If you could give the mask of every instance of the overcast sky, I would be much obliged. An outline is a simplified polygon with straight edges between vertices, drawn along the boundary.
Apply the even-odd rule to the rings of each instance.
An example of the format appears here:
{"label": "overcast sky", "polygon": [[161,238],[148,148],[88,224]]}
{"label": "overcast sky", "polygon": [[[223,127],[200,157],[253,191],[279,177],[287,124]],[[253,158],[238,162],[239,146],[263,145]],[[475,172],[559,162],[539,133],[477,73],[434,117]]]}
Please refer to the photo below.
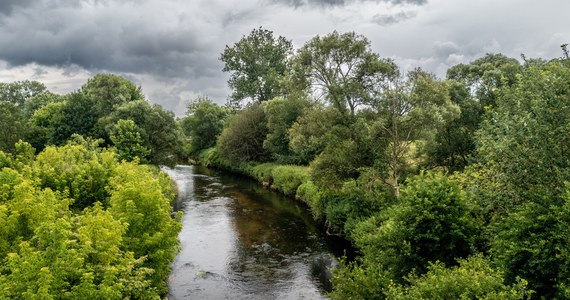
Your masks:
{"label": "overcast sky", "polygon": [[218,58],[226,45],[231,45],[255,28],[262,26],[293,41],[296,49],[316,35],[324,35],[335,30],[341,32],[354,31],[365,36],[371,41],[373,50],[383,57],[392,57],[404,69],[421,67],[443,77],[447,68],[458,63],[469,62],[487,53],[501,53],[518,59],[523,52],[527,57],[553,58],[561,56],[560,44],[570,43],[570,0],[290,0],[0,0],[0,83],[21,80],[35,80],[45,83],[52,92],[65,93],[78,89],[94,74],[108,72],[119,74],[141,86],[147,97],[152,103],[159,103],[179,116],[184,114],[186,103],[202,94],[224,104],[230,93],[226,83],[228,75],[222,72],[222,65]]}

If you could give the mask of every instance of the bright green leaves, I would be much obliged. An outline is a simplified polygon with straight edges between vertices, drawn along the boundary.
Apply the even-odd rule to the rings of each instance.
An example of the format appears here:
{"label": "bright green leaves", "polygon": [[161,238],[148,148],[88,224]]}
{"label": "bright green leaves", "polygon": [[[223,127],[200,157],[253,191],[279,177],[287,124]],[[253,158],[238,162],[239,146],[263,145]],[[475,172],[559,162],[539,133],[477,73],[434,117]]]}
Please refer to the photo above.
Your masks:
{"label": "bright green leaves", "polygon": [[491,263],[479,254],[466,259],[459,260],[459,265],[451,268],[446,268],[443,263],[434,263],[429,265],[427,273],[421,276],[413,274],[406,279],[409,281],[409,286],[396,285],[392,284],[386,292],[387,299],[493,299],[525,299],[532,293],[526,290],[526,282],[523,280],[519,280],[513,286],[509,286],[504,283],[502,272],[492,267]]}
{"label": "bright green leaves", "polygon": [[7,168],[0,169],[0,257],[3,262],[0,266],[0,298],[59,299],[92,299],[157,298],[166,292],[166,278],[169,272],[169,264],[178,249],[177,235],[180,229],[179,219],[172,218],[170,204],[173,196],[168,178],[152,168],[127,162],[118,163],[113,152],[98,150],[84,140],[82,144],[71,144],[61,147],[48,147],[36,157],[27,155],[25,144],[21,144],[21,157],[12,158],[18,166],[18,170]]}
{"label": "bright green leaves", "polygon": [[173,259],[176,253],[178,242],[177,234],[181,228],[178,220],[171,217],[171,198],[167,196],[170,186],[163,181],[156,179],[150,170],[134,164],[121,164],[116,170],[116,175],[110,180],[110,191],[109,210],[115,218],[128,225],[123,245],[124,249],[131,251],[138,257],[147,256],[147,261],[142,265],[155,270],[151,276],[152,282],[161,292],[166,292],[167,288],[164,280],[170,272],[169,264]]}

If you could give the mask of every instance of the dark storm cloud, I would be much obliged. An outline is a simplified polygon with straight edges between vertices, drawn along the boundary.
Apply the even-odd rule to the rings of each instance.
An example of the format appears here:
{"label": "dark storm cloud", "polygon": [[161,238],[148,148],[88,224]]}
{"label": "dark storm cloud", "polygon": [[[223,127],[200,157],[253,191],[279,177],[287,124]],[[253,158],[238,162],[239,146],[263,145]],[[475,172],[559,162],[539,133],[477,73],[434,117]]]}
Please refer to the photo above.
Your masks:
{"label": "dark storm cloud", "polygon": [[67,7],[50,7],[49,3],[35,2],[25,14],[13,15],[5,20],[0,30],[0,39],[5,46],[0,47],[0,58],[13,66],[18,66],[33,63],[49,66],[58,66],[77,65],[89,70],[104,70],[114,72],[151,73],[159,76],[172,77],[188,76],[194,77],[219,71],[216,56],[206,55],[208,47],[204,42],[199,30],[177,20],[168,26],[160,26],[141,18],[128,10],[138,8],[133,4],[120,4],[110,1],[92,0],[72,3]]}
{"label": "dark storm cloud", "polygon": [[403,11],[393,14],[379,14],[374,16],[373,18],[373,22],[381,26],[387,26],[402,22],[413,18],[417,15],[415,12],[411,11]]}
{"label": "dark storm cloud", "polygon": [[427,3],[427,0],[270,0],[274,3],[283,4],[296,7],[307,6],[319,6],[323,7],[338,6],[342,6],[347,5],[353,3],[363,2],[367,2],[388,3],[396,5],[406,4],[417,5],[423,5]]}

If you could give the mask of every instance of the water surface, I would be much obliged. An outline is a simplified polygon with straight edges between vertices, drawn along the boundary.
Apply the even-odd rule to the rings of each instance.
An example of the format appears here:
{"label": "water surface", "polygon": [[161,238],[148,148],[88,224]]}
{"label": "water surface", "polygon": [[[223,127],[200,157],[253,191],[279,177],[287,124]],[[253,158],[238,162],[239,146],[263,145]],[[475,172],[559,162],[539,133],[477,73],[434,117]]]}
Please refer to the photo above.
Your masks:
{"label": "water surface", "polygon": [[183,227],[180,235],[181,251],[173,263],[169,283],[169,299],[323,299],[325,291],[330,288],[326,272],[328,266],[335,264],[334,257],[342,254],[342,250],[334,246],[318,228],[307,210],[294,201],[276,193],[262,188],[250,179],[193,166],[178,166],[174,169],[165,170],[177,182],[180,192],[180,197],[174,208],[184,210]]}

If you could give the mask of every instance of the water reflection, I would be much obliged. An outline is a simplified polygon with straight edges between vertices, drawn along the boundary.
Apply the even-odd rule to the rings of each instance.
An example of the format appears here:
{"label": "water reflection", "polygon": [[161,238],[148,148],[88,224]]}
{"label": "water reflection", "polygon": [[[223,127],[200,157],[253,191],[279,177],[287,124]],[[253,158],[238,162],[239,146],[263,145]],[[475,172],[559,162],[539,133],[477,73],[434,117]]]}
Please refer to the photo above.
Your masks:
{"label": "water reflection", "polygon": [[247,179],[193,167],[178,167],[167,172],[178,182],[182,198],[177,205],[184,210],[183,227],[180,236],[182,250],[174,261],[169,282],[170,288],[169,299],[322,299],[327,285],[326,279],[319,280],[326,265],[330,265],[334,250],[329,248],[324,237],[318,230],[308,213],[294,202],[279,195],[261,188],[255,183]]}

